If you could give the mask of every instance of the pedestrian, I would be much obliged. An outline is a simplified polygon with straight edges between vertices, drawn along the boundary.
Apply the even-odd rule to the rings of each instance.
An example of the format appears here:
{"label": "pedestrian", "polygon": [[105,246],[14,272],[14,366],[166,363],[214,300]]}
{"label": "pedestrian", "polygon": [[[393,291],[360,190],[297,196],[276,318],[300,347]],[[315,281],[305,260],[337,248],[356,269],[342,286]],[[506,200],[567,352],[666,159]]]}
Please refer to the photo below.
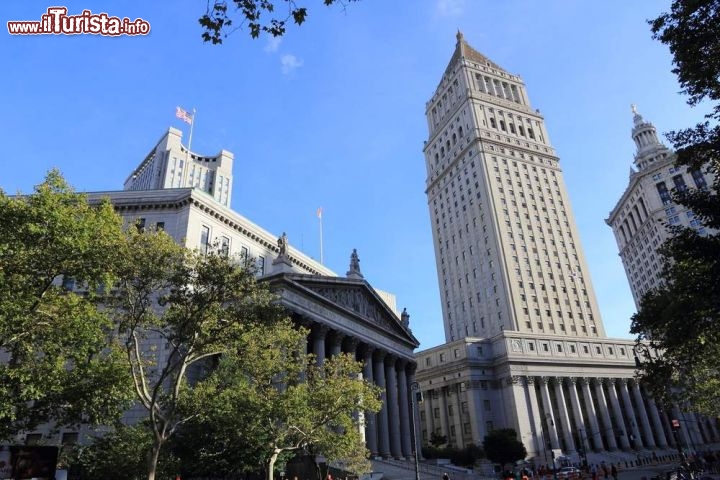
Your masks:
{"label": "pedestrian", "polygon": [[449,473],[444,473],[442,477],[442,480],[450,480],[450,478],[448,474]]}
{"label": "pedestrian", "polygon": [[615,464],[613,464],[615,463],[611,464],[611,474],[614,480],[618,480],[618,470]]}
{"label": "pedestrian", "polygon": [[597,467],[594,463],[591,468],[591,474],[592,480],[598,480],[598,476]]}

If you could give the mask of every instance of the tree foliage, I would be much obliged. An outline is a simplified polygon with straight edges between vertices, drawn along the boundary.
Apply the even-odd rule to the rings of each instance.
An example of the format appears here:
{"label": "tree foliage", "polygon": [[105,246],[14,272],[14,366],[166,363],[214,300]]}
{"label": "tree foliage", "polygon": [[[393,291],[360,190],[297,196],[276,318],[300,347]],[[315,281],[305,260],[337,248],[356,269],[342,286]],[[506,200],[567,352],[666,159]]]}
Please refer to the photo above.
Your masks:
{"label": "tree foliage", "polygon": [[[308,15],[308,8],[296,0],[209,0],[205,14],[198,20],[203,29],[202,39],[213,44],[221,44],[228,34],[238,28],[247,27],[252,38],[257,38],[263,32],[276,37],[284,35],[289,21],[299,26],[304,23]],[[338,5],[345,8],[347,4],[358,0],[321,0],[325,6]]]}
{"label": "tree foliage", "polygon": [[[153,442],[151,429],[144,423],[133,425],[117,425],[115,429],[102,436],[95,437],[89,445],[77,446],[72,459],[72,465],[80,467],[82,478],[86,480],[141,480],[147,477],[147,454],[151,451]],[[167,450],[161,456],[158,466],[158,477],[163,478],[175,478],[179,468],[179,461]]]}
{"label": "tree foliage", "polygon": [[258,325],[245,332],[236,354],[229,353],[221,357],[218,367],[209,379],[196,387],[184,408],[198,413],[183,428],[179,441],[189,461],[184,473],[191,475],[222,474],[226,475],[266,470],[268,480],[272,480],[277,461],[281,463],[297,453],[307,452],[324,455],[329,462],[341,462],[345,469],[359,473],[368,472],[367,452],[360,434],[360,411],[377,411],[380,407],[378,388],[358,378],[362,366],[349,355],[335,355],[317,367],[313,362],[313,356],[305,353],[307,330],[295,328],[289,320],[272,326]]}
{"label": "tree foliage", "polygon": [[242,262],[218,252],[203,253],[186,249],[178,245],[166,233],[129,229],[122,255],[125,260],[119,275],[116,292],[110,302],[124,346],[137,400],[148,413],[153,442],[148,458],[148,479],[153,480],[161,448],[182,424],[199,413],[194,411],[183,411],[178,408],[185,396],[192,395],[192,390],[210,371],[216,358],[223,354],[238,351],[243,336],[249,328],[265,324],[272,325],[282,317],[283,312],[265,285],[257,283],[254,271]]}
{"label": "tree foliage", "polygon": [[[30,430],[51,419],[57,426],[81,422],[95,424],[113,421],[128,405],[131,397],[129,378],[110,336],[112,329],[110,320],[100,307],[104,285],[112,285],[119,259],[118,254],[122,239],[121,221],[108,203],[90,206],[85,196],[74,192],[57,171],[51,171],[31,195],[8,196],[0,190],[0,359],[0,438],[6,438],[23,430]],[[80,288],[80,292],[71,290],[71,285]]]}
{"label": "tree foliage", "polygon": [[497,429],[490,432],[483,440],[483,447],[486,457],[493,462],[503,465],[524,459],[527,455],[526,447],[517,438],[517,432],[513,429],[508,428],[506,429]]}
{"label": "tree foliage", "polygon": [[691,402],[696,409],[714,416],[720,415],[720,405],[716,400],[720,391],[720,384],[717,373],[720,369],[720,331],[716,328],[720,315],[720,252],[720,196],[720,102],[720,0],[674,0],[670,10],[650,22],[654,37],[669,46],[673,56],[674,69],[690,105],[700,107],[711,106],[705,121],[693,127],[666,134],[676,150],[676,165],[691,170],[701,170],[714,180],[707,187],[673,192],[673,199],[693,212],[703,226],[702,230],[673,226],[673,236],[662,246],[663,266],[661,275],[664,283],[661,287],[648,293],[641,301],[640,311],[632,317],[631,332],[637,334],[640,341],[648,341],[651,349],[661,354],[641,355],[643,381],[656,397],[667,402]]}

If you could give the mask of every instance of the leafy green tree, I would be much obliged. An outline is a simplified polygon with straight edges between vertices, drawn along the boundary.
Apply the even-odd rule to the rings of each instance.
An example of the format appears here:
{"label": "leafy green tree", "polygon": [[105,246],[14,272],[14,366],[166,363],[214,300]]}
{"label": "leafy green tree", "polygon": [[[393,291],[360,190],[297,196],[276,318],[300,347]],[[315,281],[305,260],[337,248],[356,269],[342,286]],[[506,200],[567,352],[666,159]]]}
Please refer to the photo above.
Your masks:
{"label": "leafy green tree", "polygon": [[[300,5],[298,0],[216,0],[208,3],[207,12],[198,20],[203,29],[202,37],[204,41],[219,45],[229,33],[246,25],[252,38],[257,38],[262,31],[275,37],[285,35],[287,23],[291,21],[299,26],[305,22],[308,14],[307,7]],[[324,6],[339,5],[344,9],[348,3],[358,0],[322,0]],[[228,11],[234,10],[235,14]]]}
{"label": "leafy green tree", "polygon": [[121,253],[125,261],[120,271],[116,292],[108,304],[113,310],[119,333],[124,342],[126,360],[129,365],[137,401],[148,413],[148,424],[152,434],[152,448],[148,455],[147,480],[154,480],[161,449],[179,426],[200,412],[182,412],[178,407],[186,395],[191,395],[193,387],[212,371],[214,359],[223,354],[238,352],[238,343],[250,327],[275,323],[284,315],[266,286],[257,282],[254,271],[241,262],[217,252],[206,254],[190,251],[178,245],[164,232],[140,232],[131,228]]}
{"label": "leafy green tree", "polygon": [[705,171],[713,181],[707,187],[673,192],[674,200],[692,211],[704,227],[701,231],[691,228],[673,227],[673,236],[662,246],[663,266],[661,275],[664,283],[661,287],[648,293],[641,301],[639,312],[632,317],[631,332],[637,334],[639,341],[646,341],[659,355],[641,355],[643,381],[657,398],[666,402],[691,402],[696,409],[712,416],[720,416],[720,405],[715,401],[720,391],[720,384],[717,373],[720,369],[720,330],[716,328],[720,315],[720,235],[720,196],[720,102],[720,0],[674,0],[670,10],[650,22],[655,38],[668,45],[673,56],[674,70],[690,105],[711,108],[704,122],[693,127],[667,134],[676,151],[676,165],[695,171]]}
{"label": "leafy green tree", "polygon": [[[22,430],[30,430],[49,420],[60,426],[81,422],[98,424],[115,420],[129,404],[131,394],[129,376],[111,339],[112,323],[99,306],[103,299],[101,286],[112,284],[122,242],[122,222],[108,203],[91,206],[84,195],[74,192],[58,171],[51,171],[31,195],[8,196],[0,190],[0,348],[3,360],[0,364],[0,438],[5,439]],[[81,289],[80,293],[72,289],[73,285]]]}
{"label": "leafy green tree", "polygon": [[296,453],[308,452],[325,456],[329,462],[341,462],[346,470],[361,473],[369,471],[368,453],[360,434],[359,411],[378,411],[380,407],[379,392],[376,387],[358,378],[362,366],[349,355],[338,355],[326,360],[321,367],[314,365],[312,356],[305,353],[307,330],[295,328],[289,320],[272,326],[258,325],[246,331],[237,354],[222,355],[217,368],[209,379],[196,387],[185,408],[198,414],[189,421],[178,440],[191,455],[189,463],[196,467],[187,474],[202,475],[212,472],[229,475],[266,469],[268,480],[272,480],[277,461],[283,462]]}
{"label": "leafy green tree", "polygon": [[486,457],[493,462],[503,465],[524,459],[527,455],[526,447],[517,438],[517,432],[513,429],[508,428],[504,429],[497,429],[490,432],[483,440],[483,447]]}
{"label": "leafy green tree", "polygon": [[[143,423],[131,426],[119,424],[115,429],[105,435],[97,437],[88,445],[77,446],[72,459],[72,464],[80,467],[82,478],[86,480],[141,480],[147,477],[147,457],[153,442],[151,430]],[[169,452],[164,452],[160,459],[158,466],[158,476],[162,478],[174,478],[180,469],[178,459]]]}

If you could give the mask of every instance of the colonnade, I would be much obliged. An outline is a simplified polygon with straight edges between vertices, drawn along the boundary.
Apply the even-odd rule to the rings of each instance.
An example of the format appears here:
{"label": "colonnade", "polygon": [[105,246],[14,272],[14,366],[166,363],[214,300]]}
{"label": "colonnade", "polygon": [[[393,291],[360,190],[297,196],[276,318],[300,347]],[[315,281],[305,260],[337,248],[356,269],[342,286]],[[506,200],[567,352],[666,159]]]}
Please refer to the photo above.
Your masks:
{"label": "colonnade", "polygon": [[438,382],[437,386],[424,384],[425,403],[420,407],[423,439],[427,443],[432,433],[447,436],[449,446],[462,447],[471,444],[481,444],[485,435],[495,428],[515,427],[530,456],[549,455],[551,450],[573,455],[583,451],[631,451],[677,449],[678,445],[671,424],[671,420],[678,420],[681,426],[676,435],[682,449],[689,450],[703,450],[703,445],[720,441],[720,432],[716,421],[675,406],[671,409],[661,409],[634,378],[616,378],[541,376],[526,375],[484,380]]}
{"label": "colonnade", "polygon": [[366,446],[373,457],[393,458],[400,459],[412,457],[414,453],[414,444],[412,437],[414,417],[410,402],[416,367],[415,360],[392,353],[367,339],[359,339],[319,323],[311,323],[308,348],[316,357],[316,362],[320,365],[330,356],[345,353],[353,354],[357,360],[363,362],[362,376],[382,389],[382,408],[377,414],[365,413],[364,417]]}
{"label": "colonnade", "polygon": [[510,383],[512,389],[522,389],[521,394],[528,398],[528,419],[538,452],[547,448],[559,449],[567,453],[576,453],[578,449],[599,451],[668,449],[677,447],[670,420],[677,419],[681,425],[678,435],[682,448],[697,450],[702,444],[720,441],[720,436],[716,423],[705,417],[682,411],[677,405],[670,411],[661,410],[650,396],[645,393],[635,378],[611,378],[524,376],[512,378]]}

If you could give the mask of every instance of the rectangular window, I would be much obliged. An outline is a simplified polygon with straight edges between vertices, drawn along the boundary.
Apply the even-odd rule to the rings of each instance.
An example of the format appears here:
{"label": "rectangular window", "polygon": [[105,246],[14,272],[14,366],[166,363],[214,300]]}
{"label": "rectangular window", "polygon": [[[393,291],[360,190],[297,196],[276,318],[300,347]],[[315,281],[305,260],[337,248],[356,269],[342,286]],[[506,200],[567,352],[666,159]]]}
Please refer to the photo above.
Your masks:
{"label": "rectangular window", "polygon": [[673,180],[675,188],[678,192],[683,192],[687,190],[687,188],[686,184],[682,175],[675,175],[674,177],[673,175]]}
{"label": "rectangular window", "polygon": [[660,182],[656,184],[657,191],[664,206],[668,204],[671,203],[671,200],[669,192],[665,183],[666,182]]}
{"label": "rectangular window", "polygon": [[164,231],[165,229],[165,222],[157,222],[156,225],[156,231]]}
{"label": "rectangular window", "polygon": [[258,274],[261,276],[265,274],[265,258],[262,256],[258,256],[257,261]]}
{"label": "rectangular window", "polygon": [[486,400],[488,399],[484,400],[483,401],[483,406],[485,411],[491,411],[491,405],[490,400]]}
{"label": "rectangular window", "polygon": [[208,252],[210,239],[210,228],[207,226],[201,226],[200,245],[200,250],[206,253]]}
{"label": "rectangular window", "polygon": [[433,413],[434,418],[439,419],[440,415],[439,408],[435,407],[437,408],[434,408]]}
{"label": "rectangular window", "polygon": [[690,172],[696,185],[698,189],[704,190],[707,189],[707,184],[705,179],[702,173],[699,169],[694,169]]}
{"label": "rectangular window", "polygon": [[226,236],[222,236],[221,239],[220,249],[220,253],[224,256],[228,257],[230,250],[230,238]]}
{"label": "rectangular window", "polygon": [[139,232],[144,232],[146,223],[146,219],[144,218],[139,218],[136,222],[136,227],[138,231]]}

